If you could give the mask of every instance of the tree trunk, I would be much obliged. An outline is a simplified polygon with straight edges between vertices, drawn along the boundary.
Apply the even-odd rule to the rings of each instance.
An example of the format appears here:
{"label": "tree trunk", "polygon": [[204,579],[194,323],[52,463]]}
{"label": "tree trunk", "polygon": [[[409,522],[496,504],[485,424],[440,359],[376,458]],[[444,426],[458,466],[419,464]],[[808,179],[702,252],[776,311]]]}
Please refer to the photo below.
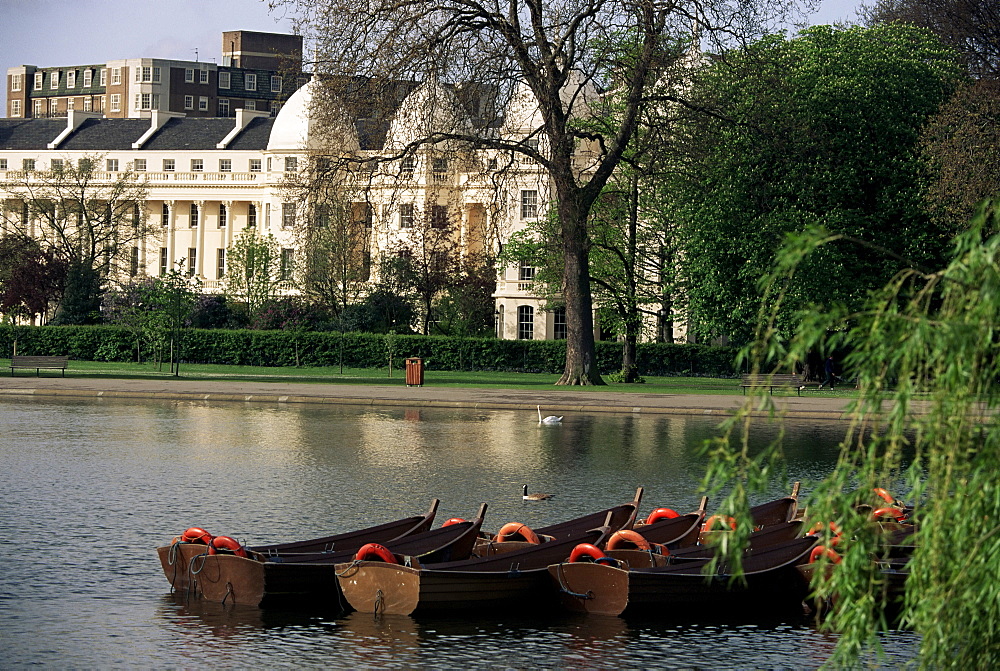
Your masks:
{"label": "tree trunk", "polygon": [[579,196],[578,190],[572,187],[560,188],[560,180],[556,178],[556,188],[559,199],[558,209],[561,222],[564,258],[563,296],[565,302],[567,325],[566,358],[564,373],[556,385],[604,385],[597,369],[593,322],[592,299],[589,280],[589,251],[586,216],[587,208],[581,208],[576,200]]}

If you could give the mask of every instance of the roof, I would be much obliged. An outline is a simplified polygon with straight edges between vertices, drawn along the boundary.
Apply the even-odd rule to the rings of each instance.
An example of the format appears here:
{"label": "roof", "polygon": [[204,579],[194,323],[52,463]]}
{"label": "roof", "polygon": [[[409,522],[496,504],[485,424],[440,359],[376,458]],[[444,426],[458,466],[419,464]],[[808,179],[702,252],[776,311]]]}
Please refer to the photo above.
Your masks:
{"label": "roof", "polygon": [[[235,128],[236,118],[181,118],[170,118],[140,149],[158,151],[217,150],[217,145]],[[86,120],[58,146],[58,150],[99,152],[132,150],[132,146],[150,127],[150,119],[91,118]],[[44,151],[67,126],[67,118],[38,118],[22,119],[0,118],[0,151],[9,150]],[[252,119],[245,129],[228,145],[227,150],[262,151],[266,149],[274,121],[270,118],[257,117]]]}

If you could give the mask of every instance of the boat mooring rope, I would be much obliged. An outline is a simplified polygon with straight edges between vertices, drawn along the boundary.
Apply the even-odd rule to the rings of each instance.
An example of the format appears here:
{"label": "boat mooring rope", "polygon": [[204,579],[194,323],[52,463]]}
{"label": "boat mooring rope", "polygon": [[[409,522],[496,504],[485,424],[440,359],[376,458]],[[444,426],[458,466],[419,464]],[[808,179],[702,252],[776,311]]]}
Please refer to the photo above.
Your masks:
{"label": "boat mooring rope", "polygon": [[561,563],[557,569],[558,580],[560,588],[560,592],[579,599],[588,600],[596,598],[591,590],[585,593],[580,593],[574,592],[567,587],[564,581],[563,570],[563,566]]}

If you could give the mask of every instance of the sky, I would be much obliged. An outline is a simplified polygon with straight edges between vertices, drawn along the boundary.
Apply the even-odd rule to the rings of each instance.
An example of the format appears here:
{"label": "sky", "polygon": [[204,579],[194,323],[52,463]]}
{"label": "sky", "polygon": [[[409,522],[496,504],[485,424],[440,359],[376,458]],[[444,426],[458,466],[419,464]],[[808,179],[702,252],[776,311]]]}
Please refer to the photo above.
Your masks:
{"label": "sky", "polygon": [[[0,0],[0,73],[6,74],[7,68],[25,64],[48,67],[104,63],[114,59],[145,57],[185,60],[195,60],[220,62],[221,58],[221,33],[228,30],[245,30],[286,33],[292,33],[292,14],[283,10],[269,11],[265,0]],[[810,16],[810,24],[821,24],[854,19],[861,0],[819,0],[818,10]],[[7,110],[4,98],[0,110]],[[0,97],[6,95],[0,87]]]}

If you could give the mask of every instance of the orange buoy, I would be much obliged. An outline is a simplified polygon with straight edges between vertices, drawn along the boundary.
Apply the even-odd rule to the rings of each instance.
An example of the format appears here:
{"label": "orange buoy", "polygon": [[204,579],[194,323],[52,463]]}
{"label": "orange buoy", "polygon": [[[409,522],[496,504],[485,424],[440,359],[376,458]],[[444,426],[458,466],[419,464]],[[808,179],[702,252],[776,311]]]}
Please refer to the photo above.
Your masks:
{"label": "orange buoy", "polygon": [[517,535],[521,536],[527,543],[538,544],[541,542],[536,533],[526,525],[512,522],[504,525],[498,533],[495,539],[496,542],[503,542],[512,540],[510,537]]}
{"label": "orange buoy", "polygon": [[650,543],[640,534],[631,530],[619,530],[613,534],[607,543],[606,547],[608,551],[617,549],[624,543],[632,543],[638,550],[649,551],[651,548]]}
{"label": "orange buoy", "polygon": [[445,527],[466,522],[466,520],[462,518],[455,517],[449,519],[442,524],[442,527]]}
{"label": "orange buoy", "polygon": [[196,527],[191,527],[184,531],[180,538],[181,542],[192,543],[209,544],[213,538],[211,534],[202,528]]}
{"label": "orange buoy", "polygon": [[355,561],[379,561],[391,564],[398,564],[394,554],[389,549],[382,545],[375,543],[368,543],[360,548],[354,557]]}
{"label": "orange buoy", "polygon": [[231,554],[245,558],[248,556],[246,550],[238,541],[231,537],[225,536],[220,536],[212,539],[209,544],[208,555],[215,555],[220,553]]}
{"label": "orange buoy", "polygon": [[737,522],[733,517],[720,515],[712,515],[706,519],[702,527],[701,532],[704,533],[713,530],[713,526],[717,523],[724,527],[728,525],[732,531],[737,528]]}
{"label": "orange buoy", "polygon": [[872,514],[873,519],[877,519],[881,517],[890,517],[894,519],[898,522],[906,521],[906,516],[903,511],[893,507],[884,507],[875,510]]}
{"label": "orange buoy", "polygon": [[830,547],[816,545],[811,552],[809,558],[809,563],[814,563],[824,556],[831,562],[835,564],[840,563],[841,559],[840,555]]}
{"label": "orange buoy", "polygon": [[669,508],[657,508],[650,513],[645,522],[647,524],[652,524],[661,519],[673,519],[681,516],[677,512]]}
{"label": "orange buoy", "polygon": [[613,558],[609,557],[595,545],[588,543],[581,543],[574,547],[569,557],[568,562],[573,563],[584,561],[587,559],[596,563],[609,563],[618,564]]}
{"label": "orange buoy", "polygon": [[873,492],[878,496],[891,505],[895,503],[894,498],[890,495],[886,489],[882,488],[874,488]]}

